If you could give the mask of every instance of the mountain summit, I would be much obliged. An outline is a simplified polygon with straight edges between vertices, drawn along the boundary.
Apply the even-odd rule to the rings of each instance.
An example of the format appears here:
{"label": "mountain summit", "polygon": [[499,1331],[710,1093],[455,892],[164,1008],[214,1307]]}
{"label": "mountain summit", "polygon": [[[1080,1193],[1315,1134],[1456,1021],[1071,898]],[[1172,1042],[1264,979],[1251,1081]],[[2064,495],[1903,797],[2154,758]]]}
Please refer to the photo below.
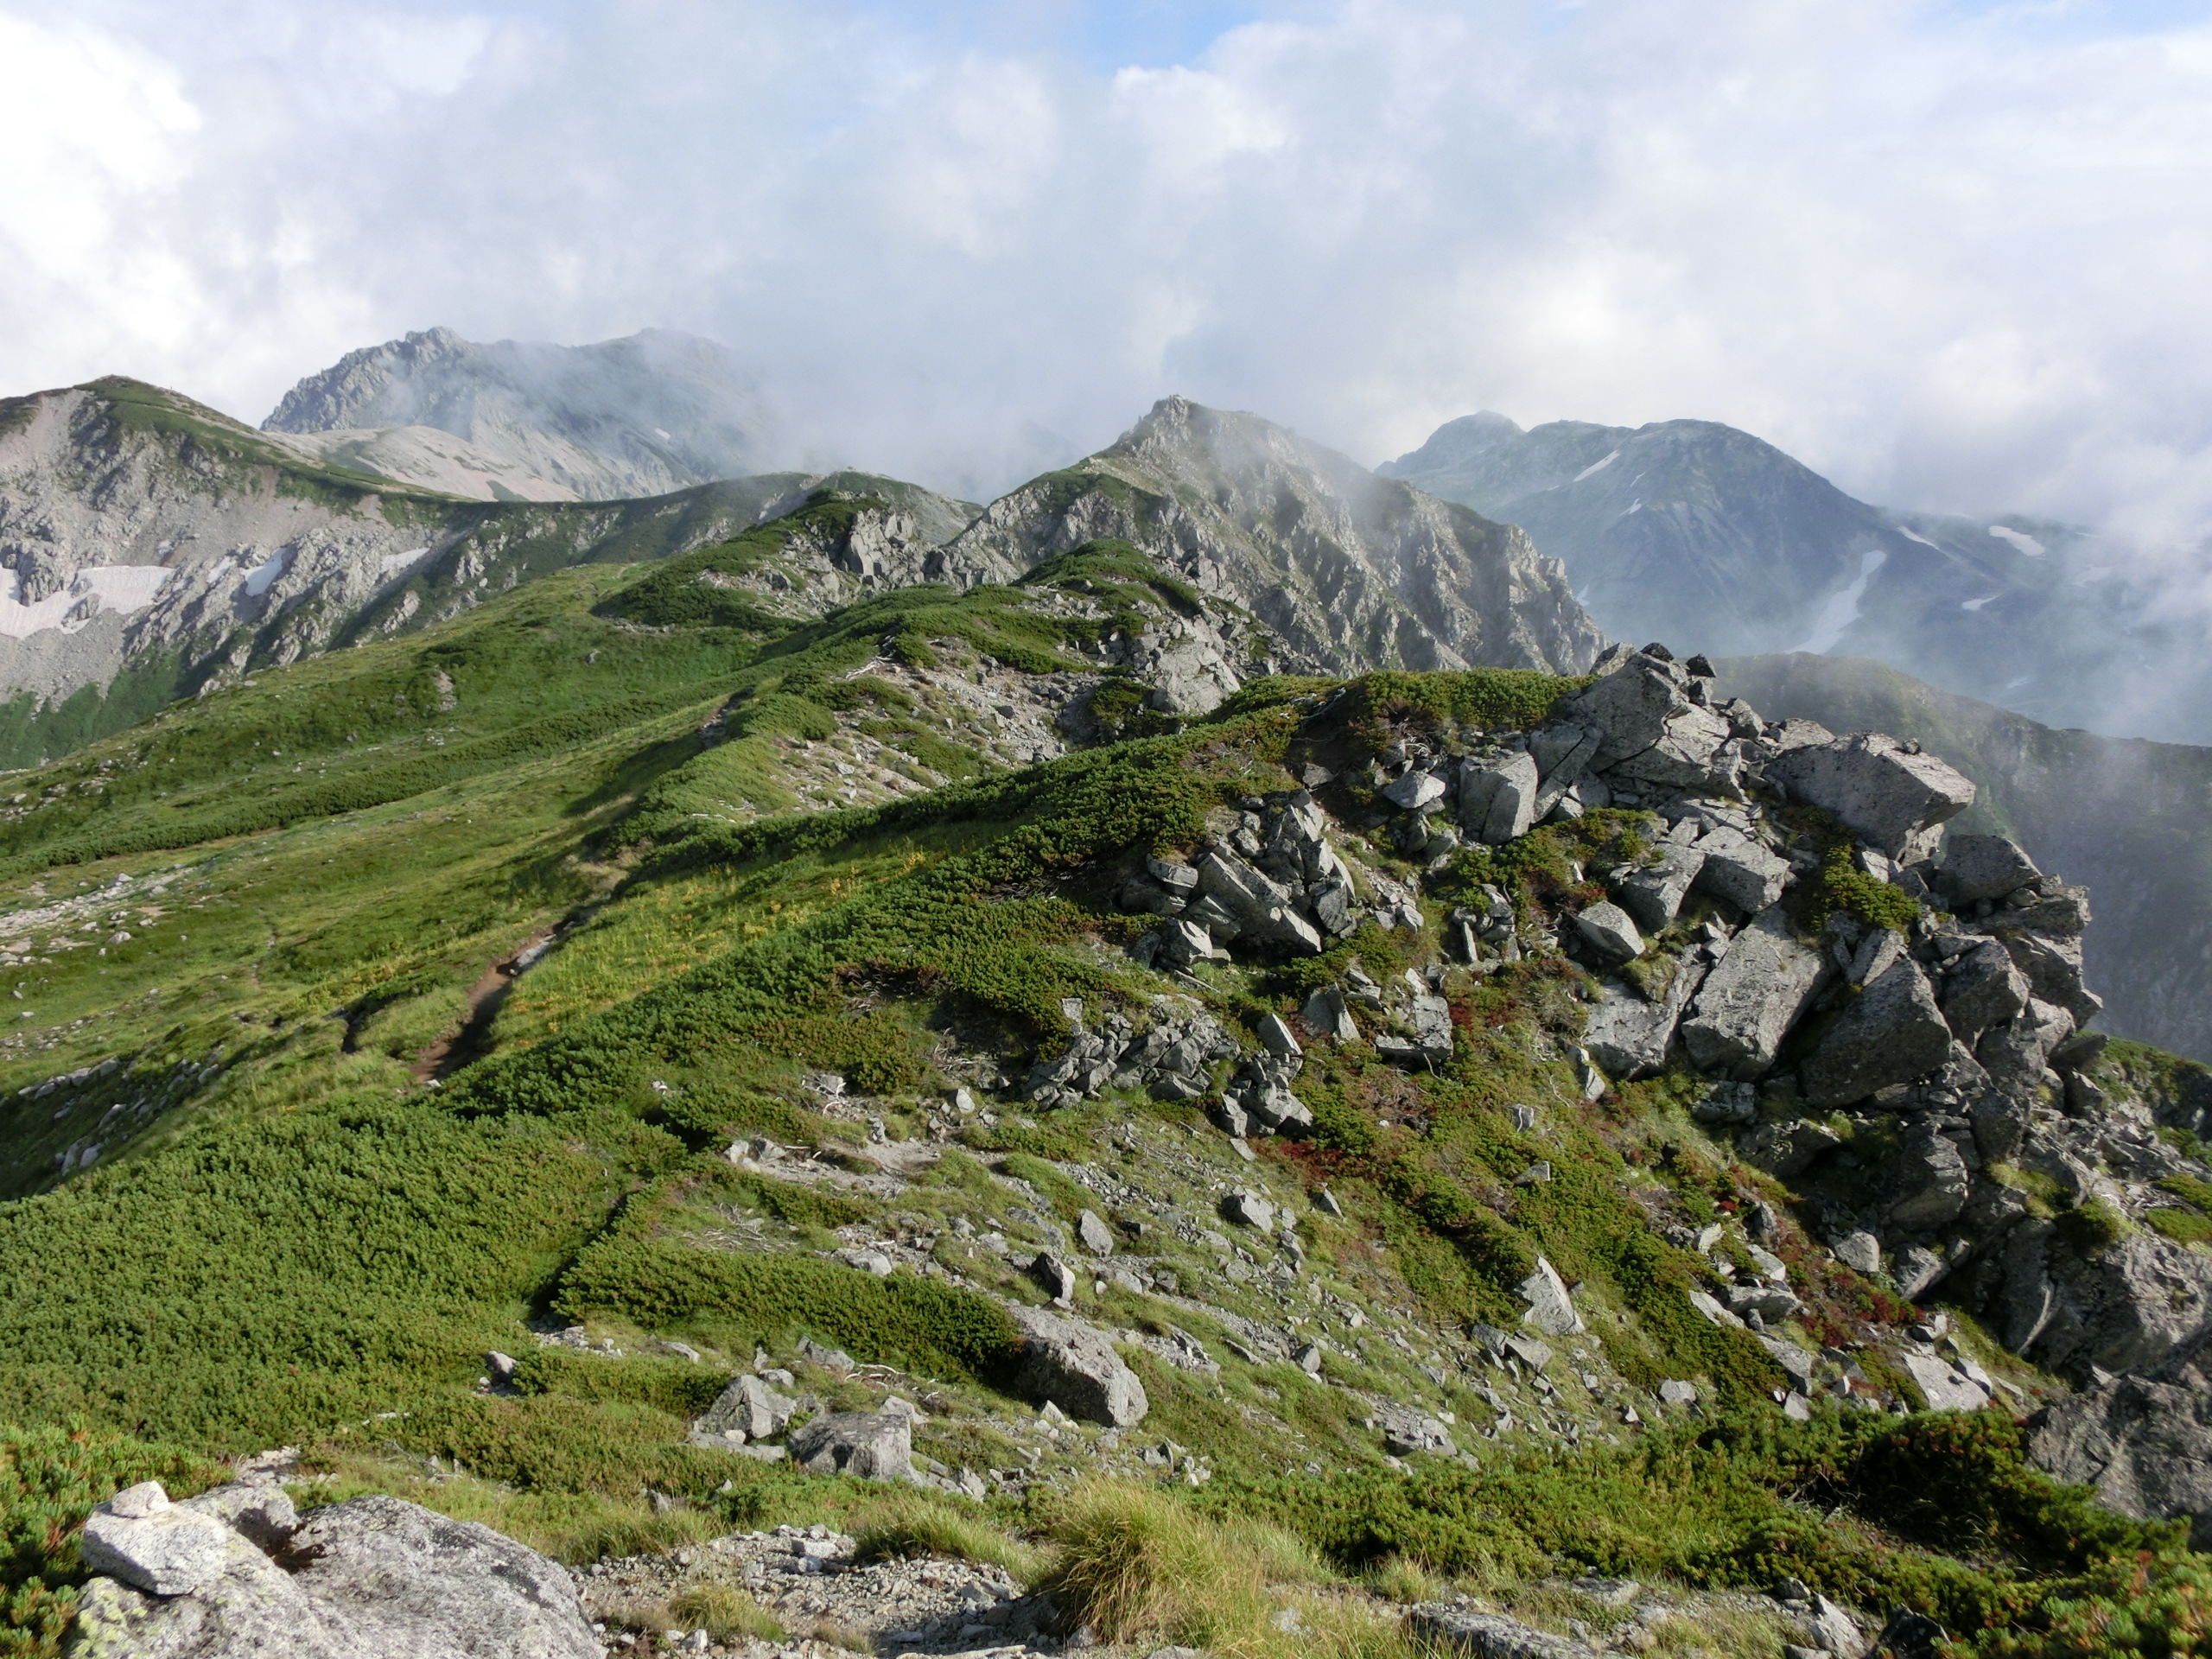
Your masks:
{"label": "mountain summit", "polygon": [[2212,737],[2212,659],[2159,591],[2128,580],[2123,550],[2076,528],[2010,514],[1990,519],[1885,509],[1856,499],[1770,443],[1720,423],[1677,419],[1632,429],[1563,420],[1525,430],[1503,416],[1488,412],[1452,420],[1380,472],[1526,530],[1539,550],[1563,562],[1579,596],[1601,626],[1626,636],[1693,639],[1716,654],[1841,652],[1878,658],[1948,690],[2012,708],[2045,723],[2200,744]]}
{"label": "mountain summit", "polygon": [[[402,465],[411,480],[454,490],[449,471],[499,479],[499,487],[454,493],[602,499],[649,496],[758,471],[768,422],[752,378],[728,348],[699,337],[657,329],[581,347],[509,340],[480,345],[441,327],[348,354],[334,365],[299,381],[264,424],[264,431],[317,438],[316,453],[372,467]],[[429,439],[431,431],[461,439],[466,451]],[[448,465],[431,476],[420,469],[440,461]]]}
{"label": "mountain summit", "polygon": [[1097,537],[1128,540],[1207,590],[1252,611],[1281,637],[1287,666],[1306,671],[1510,666],[1578,672],[1594,660],[1605,640],[1571,592],[1559,562],[1541,556],[1522,532],[1399,482],[1380,479],[1346,457],[1252,414],[1220,411],[1176,396],[1163,399],[1114,444],[1067,470],[1044,475],[995,502],[947,551],[976,569],[1020,569]]}

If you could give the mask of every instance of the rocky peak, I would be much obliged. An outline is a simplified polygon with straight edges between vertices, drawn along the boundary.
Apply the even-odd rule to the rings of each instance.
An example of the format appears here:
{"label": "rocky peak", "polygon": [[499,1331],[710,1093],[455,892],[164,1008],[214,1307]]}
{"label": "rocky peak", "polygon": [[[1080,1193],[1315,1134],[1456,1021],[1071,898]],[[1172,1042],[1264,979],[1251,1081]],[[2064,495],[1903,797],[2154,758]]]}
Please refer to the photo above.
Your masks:
{"label": "rocky peak", "polygon": [[1204,590],[1250,610],[1282,640],[1284,668],[1347,673],[1376,667],[1453,668],[1480,664],[1580,671],[1593,659],[1604,641],[1569,591],[1559,565],[1541,556],[1519,532],[1369,473],[1352,461],[1256,416],[1214,410],[1179,397],[1163,399],[1114,445],[1067,470],[1039,479],[995,502],[947,551],[954,562],[975,571],[1016,570],[1097,537],[1127,540]]}
{"label": "rocky peak", "polygon": [[758,471],[769,423],[753,381],[734,353],[711,340],[658,330],[575,348],[540,342],[472,343],[448,328],[435,328],[348,354],[332,367],[298,382],[264,423],[264,430],[296,435],[346,434],[357,446],[396,429],[429,428],[461,438],[490,463],[526,473],[589,500],[650,496]]}

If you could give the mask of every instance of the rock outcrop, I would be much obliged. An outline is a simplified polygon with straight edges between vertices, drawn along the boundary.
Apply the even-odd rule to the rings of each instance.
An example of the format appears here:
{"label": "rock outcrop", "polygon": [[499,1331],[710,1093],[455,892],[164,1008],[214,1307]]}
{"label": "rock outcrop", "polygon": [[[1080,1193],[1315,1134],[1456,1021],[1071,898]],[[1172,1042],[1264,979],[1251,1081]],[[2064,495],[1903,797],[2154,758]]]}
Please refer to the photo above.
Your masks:
{"label": "rock outcrop", "polygon": [[1028,1397],[1052,1404],[1070,1416],[1119,1428],[1137,1423],[1150,1409],[1142,1383],[1103,1335],[1084,1323],[1030,1309],[1011,1309],[1019,1332],[1016,1386]]}
{"label": "rock outcrop", "polygon": [[290,1659],[418,1659],[421,1655],[467,1654],[487,1659],[601,1659],[602,1646],[582,1617],[575,1587],[563,1567],[491,1529],[386,1497],[365,1497],[315,1511],[299,1522],[282,1489],[257,1484],[225,1487],[177,1505],[150,1482],[125,1491],[96,1510],[86,1526],[86,1564],[99,1574],[84,1590],[69,1652],[78,1659],[234,1659],[282,1653]]}

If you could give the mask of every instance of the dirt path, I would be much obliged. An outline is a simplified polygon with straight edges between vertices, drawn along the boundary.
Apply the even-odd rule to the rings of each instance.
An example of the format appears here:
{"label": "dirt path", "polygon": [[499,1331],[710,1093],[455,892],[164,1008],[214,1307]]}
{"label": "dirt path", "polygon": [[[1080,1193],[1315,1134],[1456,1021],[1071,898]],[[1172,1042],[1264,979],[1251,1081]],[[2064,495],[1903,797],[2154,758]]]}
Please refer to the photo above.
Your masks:
{"label": "dirt path", "polygon": [[480,1056],[488,1045],[490,1029],[520,972],[537,960],[554,935],[549,931],[537,934],[514,953],[492,964],[467,994],[468,1012],[461,1026],[451,1035],[439,1039],[424,1051],[412,1069],[417,1081],[442,1080]]}

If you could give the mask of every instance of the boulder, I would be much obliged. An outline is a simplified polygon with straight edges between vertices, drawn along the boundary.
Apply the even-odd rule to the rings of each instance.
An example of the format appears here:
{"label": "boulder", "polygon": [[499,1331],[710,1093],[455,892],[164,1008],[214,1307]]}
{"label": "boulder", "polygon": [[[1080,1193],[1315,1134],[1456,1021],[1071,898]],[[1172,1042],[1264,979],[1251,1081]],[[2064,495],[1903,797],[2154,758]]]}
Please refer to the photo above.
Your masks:
{"label": "boulder", "polygon": [[1887,1173],[1891,1192],[1896,1194],[1888,1214],[1891,1226],[1904,1232],[1931,1232],[1955,1219],[1964,1209],[1970,1192],[1971,1178],[1957,1143],[1930,1124],[1923,1124],[1910,1133]]}
{"label": "boulder", "polygon": [[166,1598],[184,1595],[213,1581],[225,1572],[232,1533],[219,1517],[171,1503],[159,1484],[149,1482],[127,1489],[92,1510],[81,1533],[79,1554],[86,1568],[113,1578],[136,1589]]}
{"label": "boulder", "polygon": [[2030,1461],[2060,1481],[2091,1485],[2102,1504],[2122,1514],[2143,1519],[2187,1518],[2190,1522],[2190,1546],[2197,1550],[2212,1549],[2212,1391],[2136,1376],[2122,1376],[2045,1406],[2030,1421],[2026,1450]]}
{"label": "boulder", "polygon": [[1923,1245],[1905,1245],[1889,1266],[1889,1277],[1904,1300],[1914,1304],[1936,1281],[1951,1273],[1951,1264]]}
{"label": "boulder", "polygon": [[1198,916],[1204,901],[1210,899],[1236,925],[1239,937],[1250,937],[1281,945],[1300,954],[1318,954],[1321,948],[1320,936],[1312,924],[1297,912],[1291,892],[1233,854],[1218,850],[1207,853],[1198,862],[1200,902],[1186,912],[1186,919]]}
{"label": "boulder", "polygon": [[290,1580],[346,1639],[340,1650],[357,1659],[409,1659],[422,1654],[467,1654],[474,1659],[601,1659],[601,1645],[582,1618],[575,1586],[561,1566],[480,1524],[450,1518],[380,1494],[315,1510],[293,1535],[288,1558],[303,1562]]}
{"label": "boulder", "polygon": [[1840,1019],[1829,1027],[1800,1071],[1805,1101],[1815,1109],[1857,1102],[1891,1084],[1909,1081],[1942,1065],[1952,1046],[1952,1033],[1921,965],[1903,956],[1861,990]]}
{"label": "boulder", "polygon": [[1656,1075],[1664,1069],[1666,1057],[1681,1020],[1708,969],[1708,964],[1694,957],[1679,961],[1664,995],[1655,1002],[1618,981],[1608,980],[1600,986],[1599,999],[1589,1013],[1582,1040],[1593,1058],[1610,1077],[1629,1080]]}
{"label": "boulder", "polygon": [[1229,1193],[1221,1205],[1224,1216],[1234,1223],[1265,1232],[1274,1230],[1277,1211],[1272,1203],[1257,1192],[1244,1188]]}
{"label": "boulder", "polygon": [[1423,1453],[1450,1453],[1457,1450],[1447,1427],[1434,1417],[1395,1402],[1377,1402],[1374,1410],[1375,1422],[1383,1432],[1386,1450],[1395,1456],[1408,1456]]}
{"label": "boulder", "polygon": [[1826,810],[1878,850],[1894,860],[1910,863],[1926,857],[1933,849],[1942,825],[1974,803],[1974,784],[1942,760],[1897,739],[1878,734],[1862,734],[1826,743],[1793,749],[1768,763],[1767,781],[1782,785],[1791,798]]}
{"label": "boulder", "polygon": [[1807,1632],[1815,1652],[1828,1656],[1833,1659],[1863,1659],[1866,1648],[1866,1638],[1854,1620],[1842,1607],[1816,1592],[1809,1597],[1809,1610],[1806,1616]]}
{"label": "boulder", "polygon": [[1831,1129],[1818,1122],[1801,1122],[1792,1125],[1770,1122],[1757,1124],[1737,1135],[1738,1152],[1759,1166],[1785,1181],[1806,1171],[1822,1155],[1841,1145],[1840,1139]]}
{"label": "boulder", "polygon": [[2030,1098],[2046,1083],[2047,1060],[2050,1052],[2075,1030],[2073,1017],[2064,1010],[2031,996],[2028,1006],[2012,1020],[1984,1034],[1975,1046],[1975,1057],[1997,1088],[2010,1094]]}
{"label": "boulder", "polygon": [[1667,842],[1661,847],[1659,861],[1624,875],[1612,887],[1611,897],[1645,931],[1656,934],[1673,923],[1705,862],[1705,854],[1694,848]]}
{"label": "boulder", "polygon": [[1601,728],[1591,724],[1569,721],[1550,723],[1528,734],[1528,752],[1536,766],[1544,785],[1563,789],[1580,780],[1605,735]]}
{"label": "boulder", "polygon": [[1878,1239],[1871,1232],[1858,1230],[1845,1236],[1834,1243],[1834,1248],[1837,1260],[1854,1271],[1863,1274],[1872,1274],[1878,1271],[1882,1264],[1882,1254]]}
{"label": "boulder", "polygon": [[1027,1398],[1050,1402],[1071,1416],[1116,1427],[1128,1427],[1142,1420],[1149,1408],[1142,1384],[1103,1334],[1081,1322],[1019,1306],[1008,1310],[1018,1329],[1015,1386]]}
{"label": "boulder", "polygon": [[1828,728],[1808,718],[1799,717],[1779,721],[1766,729],[1764,740],[1776,753],[1784,753],[1795,749],[1829,744],[1836,741],[1834,735]]}
{"label": "boulder", "polygon": [[1087,1208],[1079,1212],[1077,1226],[1077,1239],[1084,1249],[1093,1255],[1103,1258],[1110,1256],[1114,1252],[1115,1242],[1112,1233],[1100,1217]]}
{"label": "boulder", "polygon": [[1316,924],[1330,937],[1343,938],[1357,930],[1356,896],[1348,879],[1339,874],[1311,894],[1311,906]]}
{"label": "boulder", "polygon": [[1360,1035],[1342,989],[1335,986],[1324,986],[1309,995],[1301,1014],[1310,1035],[1341,1042],[1357,1042]]}
{"label": "boulder", "polygon": [[1972,1379],[1932,1353],[1906,1352],[1899,1357],[1899,1362],[1919,1387],[1929,1410],[1980,1410],[1990,1403],[1991,1393],[1975,1383]]}
{"label": "boulder", "polygon": [[1724,1071],[1741,1080],[1758,1077],[1771,1066],[1783,1039],[1833,971],[1820,953],[1798,942],[1779,906],[1761,912],[1735,936],[1727,952],[1705,977],[1681,1034],[1692,1059],[1702,1070]]}
{"label": "boulder", "polygon": [[855,1412],[830,1413],[813,1419],[791,1433],[788,1443],[791,1461],[809,1471],[822,1474],[845,1473],[880,1482],[912,1478],[911,1420],[904,1412]]}
{"label": "boulder", "polygon": [[1077,1287],[1076,1275],[1068,1266],[1049,1252],[1039,1252],[1029,1263],[1026,1270],[1029,1278],[1056,1302],[1065,1305],[1071,1301]]}
{"label": "boulder", "polygon": [[1373,1042],[1377,1054],[1399,1064],[1439,1065],[1451,1059],[1453,1050],[1453,1038],[1449,1002],[1443,997],[1422,989],[1411,997],[1408,1012],[1415,1033],[1411,1041],[1389,1033],[1378,1033]]}
{"label": "boulder", "polygon": [[1513,753],[1491,760],[1468,759],[1461,766],[1458,814],[1467,836],[1498,846],[1527,833],[1535,823],[1540,781],[1536,760],[1527,753]]}
{"label": "boulder", "polygon": [[1541,780],[1534,811],[1539,822],[1548,817],[1581,781],[1605,734],[1597,726],[1570,722],[1552,724],[1529,734],[1529,752],[1537,766]]}
{"label": "boulder", "polygon": [[1415,770],[1387,784],[1378,791],[1384,799],[1402,810],[1416,812],[1441,801],[1447,791],[1443,779],[1431,772]]}
{"label": "boulder", "polygon": [[1588,946],[1608,963],[1621,963],[1642,956],[1645,947],[1633,919],[1618,905],[1604,901],[1586,906],[1576,918],[1577,931]]}
{"label": "boulder", "polygon": [[[108,1577],[95,1577],[79,1590],[75,1623],[66,1650],[73,1659],[244,1659],[265,1655],[296,1659],[407,1659],[428,1649],[413,1644],[373,1646],[308,1596],[293,1578],[243,1537],[229,1535],[224,1572],[190,1593],[165,1597],[149,1594]],[[549,1650],[574,1656],[590,1650],[569,1647]],[[506,1659],[522,1659],[521,1649],[504,1649]]]}
{"label": "boulder", "polygon": [[1176,918],[1165,923],[1147,938],[1158,940],[1157,957],[1173,967],[1186,968],[1198,960],[1227,959],[1227,953],[1216,948],[1208,930],[1186,918]]}
{"label": "boulder", "polygon": [[1582,1332],[1586,1326],[1574,1307],[1564,1281],[1548,1261],[1539,1255],[1535,1272],[1516,1287],[1516,1292],[1529,1306],[1523,1319],[1548,1335],[1560,1337]]}
{"label": "boulder", "polygon": [[1589,762],[1591,769],[1637,781],[1687,789],[1733,780],[1718,763],[1721,748],[1732,736],[1727,721],[1690,699],[1690,677],[1681,665],[1638,652],[1563,705],[1562,712],[1574,719],[1598,726],[1605,734]]}
{"label": "boulder", "polygon": [[1790,874],[1790,863],[1735,830],[1725,827],[1709,831],[1694,846],[1703,858],[1694,884],[1697,890],[1711,893],[1748,915],[1764,910],[1779,899]]}
{"label": "boulder", "polygon": [[1987,1029],[2012,1020],[2027,1006],[2031,986],[2004,944],[1993,939],[1955,957],[1945,977],[1941,1000],[1943,1014],[1961,1041],[1970,1048]]}
{"label": "boulder", "polygon": [[1261,1016],[1255,1028],[1262,1046],[1270,1053],[1281,1056],[1297,1056],[1302,1053],[1300,1046],[1288,1026],[1279,1014],[1270,1012]]}
{"label": "boulder", "polygon": [[1991,918],[1991,925],[2005,932],[2023,932],[2054,938],[2079,938],[2092,919],[2088,891],[2084,886],[2066,887],[2047,879],[2043,885],[2041,897],[2026,906],[2005,907]]}
{"label": "boulder", "polygon": [[300,1518],[292,1499],[282,1485],[270,1479],[240,1480],[213,1488],[185,1500],[179,1507],[213,1517],[264,1551],[273,1551],[283,1546],[296,1528]]}
{"label": "boulder", "polygon": [[1158,885],[1178,898],[1187,899],[1195,893],[1198,880],[1198,872],[1192,867],[1179,859],[1171,859],[1154,855],[1146,860],[1146,874]]}
{"label": "boulder", "polygon": [[798,1402],[770,1389],[760,1377],[747,1374],[738,1376],[691,1426],[690,1438],[696,1444],[712,1445],[740,1437],[747,1441],[772,1438],[783,1433],[798,1408]]}
{"label": "boulder", "polygon": [[2052,937],[2007,930],[2000,935],[2000,942],[2034,997],[2067,1011],[2079,1026],[2094,1018],[2102,1010],[2103,1000],[2088,988],[2083,977],[2082,944],[2079,935]]}
{"label": "boulder", "polygon": [[2009,838],[1994,835],[1958,835],[1947,839],[1934,886],[1956,906],[2002,898],[2039,879],[2041,874],[2027,855]]}

